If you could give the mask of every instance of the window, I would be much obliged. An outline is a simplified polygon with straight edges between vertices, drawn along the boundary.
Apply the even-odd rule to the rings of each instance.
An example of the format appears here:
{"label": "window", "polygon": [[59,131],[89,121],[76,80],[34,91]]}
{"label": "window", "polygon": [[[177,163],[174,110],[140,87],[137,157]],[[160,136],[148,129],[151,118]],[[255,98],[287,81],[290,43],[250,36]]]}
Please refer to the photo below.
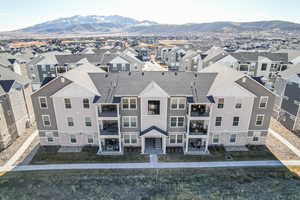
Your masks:
{"label": "window", "polygon": [[155,100],[152,100],[148,101],[148,115],[160,115],[160,101]]}
{"label": "window", "polygon": [[268,97],[266,96],[262,97],[260,97],[259,108],[266,108],[267,107]]}
{"label": "window", "polygon": [[128,71],[130,71],[130,64],[125,64],[127,72]]}
{"label": "window", "polygon": [[135,134],[125,134],[124,137],[124,143],[127,144],[137,144],[137,135]]}
{"label": "window", "polygon": [[240,71],[248,71],[248,65],[243,65],[245,64],[241,65],[240,66]]}
{"label": "window", "polygon": [[237,98],[236,101],[235,108],[237,109],[241,109],[242,107],[242,99]]}
{"label": "window", "polygon": [[266,71],[267,67],[267,64],[265,63],[264,62],[261,66],[261,71]]}
{"label": "window", "polygon": [[48,136],[47,141],[51,143],[52,142],[54,142],[54,138],[53,137],[49,137]]}
{"label": "window", "polygon": [[94,139],[93,136],[88,136],[88,144],[90,144],[94,143]]}
{"label": "window", "polygon": [[46,97],[39,97],[40,108],[43,109],[47,109],[48,108],[47,104],[47,100]]}
{"label": "window", "polygon": [[46,71],[46,66],[44,65],[39,65],[41,66],[41,70],[44,71]]}
{"label": "window", "polygon": [[136,128],[137,126],[137,117],[135,116],[124,116],[122,117],[123,127],[126,128]]}
{"label": "window", "polygon": [[218,108],[221,109],[224,107],[224,98],[219,98],[218,101]]}
{"label": "window", "polygon": [[45,137],[46,136],[45,132],[39,132],[39,137]]}
{"label": "window", "polygon": [[58,132],[53,132],[53,137],[58,137],[58,135],[59,137]]}
{"label": "window", "polygon": [[230,134],[230,143],[235,143],[236,141],[236,134],[232,134],[231,136]]}
{"label": "window", "polygon": [[239,118],[240,117],[236,116],[234,117],[233,118],[233,126],[238,126],[239,124]]}
{"label": "window", "polygon": [[175,110],[177,109],[184,110],[185,108],[186,102],[185,98],[171,98],[171,109]]}
{"label": "window", "polygon": [[86,109],[90,108],[89,99],[85,98],[83,100],[83,108],[87,108]]}
{"label": "window", "polygon": [[42,119],[44,127],[50,127],[51,126],[50,117],[49,115],[42,115]]}
{"label": "window", "polygon": [[74,122],[72,117],[67,117],[67,123],[69,127],[70,127],[74,126]]}
{"label": "window", "polygon": [[258,136],[254,136],[253,138],[253,142],[255,142],[259,141],[259,137]]}
{"label": "window", "polygon": [[219,144],[219,135],[213,135],[213,139],[212,143],[215,144]]}
{"label": "window", "polygon": [[221,126],[222,122],[222,117],[216,117],[215,126]]}
{"label": "window", "polygon": [[169,143],[172,144],[182,144],[183,142],[183,135],[179,134],[172,134],[174,135],[170,135],[169,139]]}
{"label": "window", "polygon": [[241,109],[242,108],[242,104],[240,103],[236,103],[235,108],[237,109]]}
{"label": "window", "polygon": [[87,127],[91,127],[92,126],[92,122],[90,117],[85,117],[85,126]]}
{"label": "window", "polygon": [[73,143],[77,143],[77,140],[75,135],[71,135],[70,138],[70,142]]}
{"label": "window", "polygon": [[55,66],[54,65],[50,65],[50,70],[53,71],[55,70]]}
{"label": "window", "polygon": [[136,109],[137,107],[137,99],[135,98],[122,98],[122,109],[125,110]]}
{"label": "window", "polygon": [[170,127],[174,128],[175,127],[184,127],[184,117],[170,117]]}
{"label": "window", "polygon": [[262,126],[263,125],[264,115],[257,115],[256,118],[256,126]]}
{"label": "window", "polygon": [[71,100],[69,98],[65,98],[64,100],[65,106],[66,109],[70,109],[71,107]]}

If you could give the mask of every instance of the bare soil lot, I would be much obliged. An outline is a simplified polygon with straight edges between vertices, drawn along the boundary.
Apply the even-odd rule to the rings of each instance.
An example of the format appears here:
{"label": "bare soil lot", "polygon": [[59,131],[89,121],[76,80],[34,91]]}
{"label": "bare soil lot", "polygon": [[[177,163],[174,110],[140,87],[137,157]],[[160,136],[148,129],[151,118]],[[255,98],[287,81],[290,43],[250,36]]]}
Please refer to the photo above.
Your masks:
{"label": "bare soil lot", "polygon": [[300,199],[300,178],[286,168],[282,167],[268,167],[264,168],[253,168],[201,169],[170,169],[112,170],[58,171],[36,172],[11,172],[0,177],[0,200],[22,199],[41,200],[45,199],[49,200],[53,199],[57,200],[70,199],[108,199],[145,200],[168,199],[177,200],[182,199],[191,200],[229,199],[266,200],[295,200]]}

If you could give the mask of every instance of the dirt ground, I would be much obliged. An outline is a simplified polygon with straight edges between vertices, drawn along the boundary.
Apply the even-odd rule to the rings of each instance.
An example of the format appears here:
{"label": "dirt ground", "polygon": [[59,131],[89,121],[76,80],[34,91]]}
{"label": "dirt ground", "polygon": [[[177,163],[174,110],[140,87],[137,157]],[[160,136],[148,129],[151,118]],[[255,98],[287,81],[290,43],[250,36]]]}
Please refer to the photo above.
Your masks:
{"label": "dirt ground", "polygon": [[177,200],[181,199],[190,200],[208,200],[212,199],[217,200],[237,199],[258,200],[295,200],[300,199],[300,178],[284,167],[271,167],[267,168],[242,168],[212,169],[164,169],[122,170],[101,170],[67,171],[27,172],[10,173],[6,174],[0,178],[0,200],[20,199],[41,200],[45,199],[49,200],[78,199],[100,199],[109,200],[113,199],[140,200],[158,200],[166,199]]}

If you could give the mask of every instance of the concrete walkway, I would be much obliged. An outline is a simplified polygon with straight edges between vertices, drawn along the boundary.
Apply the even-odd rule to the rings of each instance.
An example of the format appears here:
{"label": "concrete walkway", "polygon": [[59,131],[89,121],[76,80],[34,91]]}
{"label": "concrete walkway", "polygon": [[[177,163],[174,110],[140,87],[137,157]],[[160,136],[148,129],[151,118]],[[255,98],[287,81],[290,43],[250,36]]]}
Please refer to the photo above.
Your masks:
{"label": "concrete walkway", "polygon": [[[14,166],[14,165],[20,158],[28,148],[31,144],[34,139],[38,136],[38,131],[35,131],[35,132],[31,134],[18,150],[6,163],[2,168],[3,169],[13,168],[11,167]],[[1,171],[1,167],[0,169]]]}
{"label": "concrete walkway", "polygon": [[300,166],[300,161],[283,161],[272,160],[268,161],[237,161],[215,162],[175,162],[165,163],[161,162],[155,163],[113,163],[77,164],[62,164],[40,165],[27,165],[12,167],[7,169],[0,168],[0,171],[7,171],[5,170],[14,171],[28,171],[51,170],[69,170],[100,169],[153,169],[176,168],[212,168],[235,167],[255,167],[278,166]]}
{"label": "concrete walkway", "polygon": [[300,157],[300,150],[298,149],[294,146],[287,140],[278,133],[271,129],[269,129],[269,133],[273,134],[271,135],[273,136],[285,145],[294,153],[299,157]]}

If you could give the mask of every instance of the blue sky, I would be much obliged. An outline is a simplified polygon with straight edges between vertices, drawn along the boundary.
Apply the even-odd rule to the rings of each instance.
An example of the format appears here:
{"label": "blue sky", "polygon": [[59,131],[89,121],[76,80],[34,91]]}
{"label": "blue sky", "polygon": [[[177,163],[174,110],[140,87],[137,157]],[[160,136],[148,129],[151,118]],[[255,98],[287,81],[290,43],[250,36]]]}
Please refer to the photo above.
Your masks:
{"label": "blue sky", "polygon": [[156,21],[160,23],[176,24],[209,22],[218,21],[237,21],[241,22],[245,21],[268,20],[285,20],[300,23],[300,11],[299,13],[300,4],[300,0],[207,0],[0,0],[0,31],[13,30],[29,26],[51,20],[64,17],[70,17],[76,15],[120,15],[134,18],[140,20],[146,19]]}

